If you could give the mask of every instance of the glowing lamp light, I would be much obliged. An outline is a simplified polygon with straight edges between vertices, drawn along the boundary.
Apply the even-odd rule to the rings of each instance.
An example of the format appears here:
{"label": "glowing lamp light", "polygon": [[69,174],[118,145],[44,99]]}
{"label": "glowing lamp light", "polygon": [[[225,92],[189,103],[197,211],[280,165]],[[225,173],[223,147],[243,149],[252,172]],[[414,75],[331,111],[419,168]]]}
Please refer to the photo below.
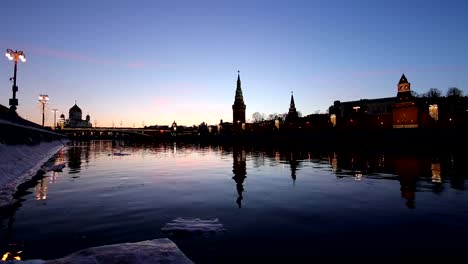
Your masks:
{"label": "glowing lamp light", "polygon": [[[8,252],[4,254],[3,255],[1,260],[3,261],[14,260],[21,260],[21,257],[19,256],[14,256],[12,253]],[[22,252],[20,251],[19,251],[18,254]]]}
{"label": "glowing lamp light", "polygon": [[7,60],[13,60],[14,59],[12,55],[11,57],[11,54],[7,52],[6,54],[5,52],[5,56],[9,59]]}
{"label": "glowing lamp light", "polygon": [[40,95],[38,98],[40,102],[45,102],[49,101],[49,99],[48,95]]}

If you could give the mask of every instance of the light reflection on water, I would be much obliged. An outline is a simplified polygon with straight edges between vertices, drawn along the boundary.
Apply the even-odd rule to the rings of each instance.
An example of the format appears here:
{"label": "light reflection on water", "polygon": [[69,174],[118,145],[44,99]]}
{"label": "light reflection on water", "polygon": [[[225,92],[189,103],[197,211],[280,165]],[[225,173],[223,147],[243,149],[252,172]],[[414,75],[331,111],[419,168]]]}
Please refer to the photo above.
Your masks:
{"label": "light reflection on water", "polygon": [[[420,254],[422,250],[451,237],[451,242],[442,244],[440,249],[454,250],[468,242],[468,236],[465,183],[467,175],[466,153],[442,151],[431,153],[424,152],[354,151],[332,150],[320,151],[304,148],[257,148],[245,146],[206,146],[175,144],[135,146],[113,141],[79,142],[61,151],[56,158],[55,164],[66,163],[63,172],[49,172],[23,193],[16,208],[1,211],[1,249],[12,243],[23,242],[25,258],[57,258],[86,247],[167,237],[160,229],[166,223],[179,217],[218,218],[228,230],[227,234],[204,237],[171,237],[191,259],[198,263],[220,263],[250,261],[254,258],[265,260],[283,256],[298,258],[331,254],[337,257],[361,256],[361,245],[365,244],[369,255],[386,255],[391,250],[391,255]],[[335,254],[337,241],[344,246],[339,248],[340,255]],[[438,252],[425,252],[425,257]]]}

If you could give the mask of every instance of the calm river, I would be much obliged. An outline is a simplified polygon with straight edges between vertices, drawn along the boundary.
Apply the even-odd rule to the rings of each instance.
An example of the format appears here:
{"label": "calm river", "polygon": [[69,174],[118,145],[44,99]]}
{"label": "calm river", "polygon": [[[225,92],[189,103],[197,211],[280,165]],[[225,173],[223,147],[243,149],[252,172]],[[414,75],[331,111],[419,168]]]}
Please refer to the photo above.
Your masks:
{"label": "calm river", "polygon": [[[413,255],[420,258],[453,257],[468,259],[468,194],[466,190],[468,175],[468,155],[464,152],[437,151],[413,152],[393,152],[373,150],[320,150],[293,148],[282,149],[235,146],[206,146],[177,144],[153,145],[137,145],[108,141],[77,142],[58,153],[55,163],[66,163],[63,172],[50,172],[23,191],[14,209],[0,211],[0,253],[11,244],[18,244],[23,251],[23,259],[41,258],[46,259],[58,258],[84,248],[114,243],[133,242],[164,237],[170,237],[190,259],[197,263],[244,263],[256,261],[262,263],[287,258],[289,262],[318,258],[349,260],[355,257],[376,258]],[[227,230],[221,233],[175,236],[160,231],[165,224],[179,217],[218,218]]]}

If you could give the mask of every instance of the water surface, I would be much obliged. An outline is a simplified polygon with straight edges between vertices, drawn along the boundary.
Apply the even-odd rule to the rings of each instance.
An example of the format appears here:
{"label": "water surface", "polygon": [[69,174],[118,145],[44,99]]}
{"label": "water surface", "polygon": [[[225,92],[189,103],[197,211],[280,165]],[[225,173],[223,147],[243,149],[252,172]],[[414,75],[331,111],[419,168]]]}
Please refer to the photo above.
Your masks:
{"label": "water surface", "polygon": [[[292,147],[288,148],[233,146],[209,146],[174,144],[154,145],[137,145],[108,141],[76,142],[58,153],[55,163],[66,163],[64,172],[48,172],[23,193],[15,208],[1,211],[0,248],[2,252],[13,243],[21,245],[23,258],[58,258],[86,247],[167,237],[171,238],[187,256],[197,263],[271,262],[282,258],[300,262],[306,259],[349,260],[355,258],[367,258],[410,255],[429,259],[435,256],[467,258],[465,247],[468,243],[468,196],[464,186],[467,178],[467,156],[464,152],[439,151],[427,152],[407,151],[403,152],[371,150],[321,150]],[[160,231],[165,224],[179,217],[218,218],[228,231],[214,234],[174,236]]]}

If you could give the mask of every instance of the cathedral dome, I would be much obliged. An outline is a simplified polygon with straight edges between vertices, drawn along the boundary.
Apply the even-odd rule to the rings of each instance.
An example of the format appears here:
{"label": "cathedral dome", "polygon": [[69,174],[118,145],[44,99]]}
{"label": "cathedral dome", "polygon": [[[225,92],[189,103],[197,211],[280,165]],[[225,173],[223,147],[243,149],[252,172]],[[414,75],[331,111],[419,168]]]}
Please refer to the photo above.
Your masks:
{"label": "cathedral dome", "polygon": [[77,112],[82,113],[82,110],[75,104],[72,108],[71,107],[69,111],[72,112]]}
{"label": "cathedral dome", "polygon": [[82,119],[82,110],[75,104],[71,109],[70,107],[69,114],[69,118],[70,120],[81,121]]}
{"label": "cathedral dome", "polygon": [[65,115],[62,113],[60,116],[61,119],[65,119]]}

